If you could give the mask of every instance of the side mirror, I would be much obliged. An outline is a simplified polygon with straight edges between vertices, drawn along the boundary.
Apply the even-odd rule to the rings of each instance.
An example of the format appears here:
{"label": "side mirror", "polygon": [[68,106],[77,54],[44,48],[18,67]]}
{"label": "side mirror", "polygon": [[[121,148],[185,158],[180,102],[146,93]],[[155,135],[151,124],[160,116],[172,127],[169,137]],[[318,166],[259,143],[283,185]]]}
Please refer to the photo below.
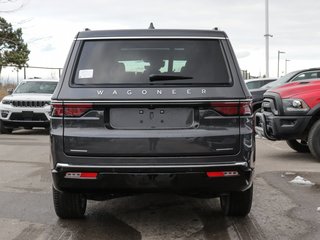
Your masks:
{"label": "side mirror", "polygon": [[10,88],[11,89],[7,89],[8,94],[11,95],[12,94],[14,89]]}

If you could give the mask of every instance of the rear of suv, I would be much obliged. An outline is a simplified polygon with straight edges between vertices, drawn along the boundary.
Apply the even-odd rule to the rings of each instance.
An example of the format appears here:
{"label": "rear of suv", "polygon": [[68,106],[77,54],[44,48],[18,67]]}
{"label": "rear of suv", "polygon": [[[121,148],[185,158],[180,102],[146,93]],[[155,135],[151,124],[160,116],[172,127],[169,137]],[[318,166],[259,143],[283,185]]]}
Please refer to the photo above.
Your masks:
{"label": "rear of suv", "polygon": [[53,96],[51,140],[51,158],[53,182],[53,196],[56,214],[61,218],[71,218],[82,217],[85,212],[87,199],[104,200],[115,197],[148,192],[164,192],[182,194],[199,197],[220,197],[222,209],[226,215],[246,216],[251,208],[253,185],[252,181],[255,157],[255,143],[252,120],[251,97],[242,79],[236,59],[226,34],[221,31],[181,30],[114,30],[112,31],[85,31],[77,34],[66,62],[62,78]]}

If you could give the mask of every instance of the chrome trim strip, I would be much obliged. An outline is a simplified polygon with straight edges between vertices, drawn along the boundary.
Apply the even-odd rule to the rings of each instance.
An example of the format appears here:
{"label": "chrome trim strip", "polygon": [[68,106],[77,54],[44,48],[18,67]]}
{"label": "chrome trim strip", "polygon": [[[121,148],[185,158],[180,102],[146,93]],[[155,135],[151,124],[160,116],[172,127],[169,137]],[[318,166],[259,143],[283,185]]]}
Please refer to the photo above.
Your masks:
{"label": "chrome trim strip", "polygon": [[75,40],[93,40],[114,39],[187,39],[220,39],[224,40],[229,38],[223,37],[212,37],[194,36],[127,36],[125,37],[83,37],[73,39]]}
{"label": "chrome trim strip", "polygon": [[144,100],[133,100],[127,99],[129,100],[86,100],[82,101],[74,100],[64,100],[60,101],[56,100],[53,100],[52,103],[172,103],[183,103],[202,102],[238,102],[236,101],[243,102],[249,102],[253,100],[251,99],[230,99],[222,100],[224,99],[218,100],[209,100],[205,99],[201,100],[202,99],[190,100],[185,99],[183,100],[152,100],[148,99]]}
{"label": "chrome trim strip", "polygon": [[216,149],[216,151],[229,151],[235,149],[233,148],[219,148],[221,149]]}
{"label": "chrome trim strip", "polygon": [[127,168],[132,168],[136,169],[143,168],[155,168],[159,169],[164,168],[189,168],[216,167],[230,167],[234,166],[235,167],[240,166],[247,167],[249,163],[245,162],[237,162],[235,163],[213,164],[185,165],[102,165],[104,166],[98,165],[75,165],[63,163],[57,163],[56,168],[90,168],[88,169],[96,168],[100,169],[101,168],[118,168],[122,169]]}
{"label": "chrome trim strip", "polygon": [[71,152],[79,152],[86,153],[89,151],[87,150],[74,149],[70,149]]}

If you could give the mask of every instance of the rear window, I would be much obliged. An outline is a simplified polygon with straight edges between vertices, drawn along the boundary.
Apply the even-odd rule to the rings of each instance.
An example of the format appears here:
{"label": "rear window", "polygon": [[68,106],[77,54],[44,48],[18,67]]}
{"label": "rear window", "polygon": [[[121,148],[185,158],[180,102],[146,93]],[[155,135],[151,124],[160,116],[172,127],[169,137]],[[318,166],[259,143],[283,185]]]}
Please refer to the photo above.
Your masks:
{"label": "rear window", "polygon": [[221,45],[219,40],[107,40],[102,41],[84,41],[74,74],[73,83],[82,85],[93,84],[141,84],[145,85],[152,84],[207,84],[228,85],[232,82],[230,78],[226,62]]}

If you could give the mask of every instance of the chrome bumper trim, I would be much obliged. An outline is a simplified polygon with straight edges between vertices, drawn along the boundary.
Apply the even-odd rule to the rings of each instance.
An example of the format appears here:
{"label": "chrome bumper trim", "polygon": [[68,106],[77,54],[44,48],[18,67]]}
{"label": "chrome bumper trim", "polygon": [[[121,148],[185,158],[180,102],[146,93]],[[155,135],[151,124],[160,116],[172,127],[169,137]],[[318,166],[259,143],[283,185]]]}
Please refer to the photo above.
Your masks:
{"label": "chrome bumper trim", "polygon": [[105,168],[122,168],[120,169],[127,168],[131,168],[135,169],[144,168],[142,169],[149,168],[154,168],[159,169],[164,168],[162,169],[171,168],[194,168],[215,167],[237,167],[241,166],[244,167],[248,167],[248,163],[246,162],[234,162],[236,163],[231,163],[211,164],[207,164],[179,165],[75,165],[63,163],[57,163],[56,168],[80,168],[89,169],[96,168],[100,169]]}

